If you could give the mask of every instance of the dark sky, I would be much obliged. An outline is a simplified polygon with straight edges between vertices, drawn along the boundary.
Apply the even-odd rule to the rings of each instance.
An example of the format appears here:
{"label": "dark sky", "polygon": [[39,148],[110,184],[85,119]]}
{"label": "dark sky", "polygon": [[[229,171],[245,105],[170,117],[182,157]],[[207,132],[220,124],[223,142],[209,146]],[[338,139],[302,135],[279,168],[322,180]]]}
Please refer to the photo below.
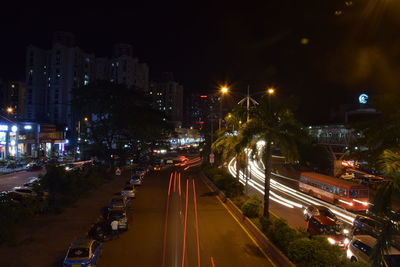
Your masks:
{"label": "dark sky", "polygon": [[223,82],[229,82],[235,92],[244,91],[249,83],[253,92],[258,92],[271,85],[275,86],[280,97],[294,95],[299,99],[300,107],[298,114],[305,121],[317,121],[327,119],[330,109],[342,104],[355,102],[355,98],[360,92],[378,93],[399,89],[400,39],[398,32],[400,21],[400,4],[393,0],[376,0],[372,1],[358,0],[349,1],[335,0],[308,0],[212,1],[130,1],[130,5],[114,1],[103,5],[98,2],[73,4],[63,5],[61,1],[41,6],[34,3],[1,7],[0,77],[4,79],[20,79],[24,78],[25,48],[29,43],[45,48],[50,46],[51,32],[58,30],[70,31],[76,34],[79,46],[88,52],[93,52],[97,55],[110,55],[112,43],[125,42],[133,44],[137,57],[149,64],[152,78],[156,78],[162,71],[172,71],[187,91],[196,92],[214,91]]}

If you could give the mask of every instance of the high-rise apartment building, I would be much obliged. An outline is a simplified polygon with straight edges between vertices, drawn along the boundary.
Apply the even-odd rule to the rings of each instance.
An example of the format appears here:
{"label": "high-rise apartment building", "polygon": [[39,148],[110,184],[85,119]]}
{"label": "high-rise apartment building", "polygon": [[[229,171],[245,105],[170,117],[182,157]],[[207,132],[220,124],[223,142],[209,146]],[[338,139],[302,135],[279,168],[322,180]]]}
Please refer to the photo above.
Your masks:
{"label": "high-rise apartment building", "polygon": [[149,94],[153,99],[154,107],[165,114],[166,117],[164,119],[172,124],[176,127],[182,126],[183,116],[183,86],[174,80],[172,73],[164,73],[162,80],[159,82],[154,82],[150,85]]}
{"label": "high-rise apartment building", "polygon": [[32,121],[39,121],[65,125],[72,129],[74,125],[73,113],[71,104],[72,98],[72,89],[81,87],[95,80],[107,80],[143,90],[147,91],[149,87],[148,77],[149,71],[147,64],[143,63],[139,63],[138,59],[132,56],[132,46],[125,44],[121,44],[114,46],[112,58],[96,58],[94,54],[87,53],[76,45],[75,38],[71,33],[58,32],[53,35],[53,42],[50,50],[45,50],[31,45],[27,47],[26,62],[26,91],[24,119]]}
{"label": "high-rise apartment building", "polygon": [[187,101],[186,106],[186,114],[185,118],[188,128],[189,126],[201,128],[208,127],[211,123],[217,119],[219,110],[219,99],[217,95],[201,94],[191,94]]}
{"label": "high-rise apartment building", "polygon": [[146,63],[139,63],[138,58],[133,57],[133,49],[131,45],[127,44],[118,44],[113,47],[113,56],[110,61],[111,67],[110,76],[110,80],[117,83],[121,84],[125,84],[129,87],[133,87],[142,90],[147,91],[149,87],[149,71],[148,67]]}
{"label": "high-rise apartment building", "polygon": [[72,109],[71,105],[72,97],[72,88],[77,88],[87,84],[96,78],[95,55],[87,53],[75,45],[75,38],[71,33],[54,33],[52,49],[46,51],[31,45],[27,47],[27,55],[26,76],[27,86],[25,118],[29,120],[44,121],[71,126],[73,125]]}

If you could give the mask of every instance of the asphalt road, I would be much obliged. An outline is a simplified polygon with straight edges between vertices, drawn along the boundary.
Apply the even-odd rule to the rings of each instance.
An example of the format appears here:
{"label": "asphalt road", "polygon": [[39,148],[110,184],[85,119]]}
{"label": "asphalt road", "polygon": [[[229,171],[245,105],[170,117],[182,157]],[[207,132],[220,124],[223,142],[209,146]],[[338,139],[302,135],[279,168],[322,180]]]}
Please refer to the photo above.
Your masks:
{"label": "asphalt road", "polygon": [[46,172],[43,170],[40,170],[36,171],[26,171],[18,172],[2,175],[0,175],[0,192],[6,190],[12,190],[13,187],[20,186],[27,182],[31,179],[38,176],[40,174]]}
{"label": "asphalt road", "polygon": [[181,168],[174,170],[170,169],[148,175],[145,179],[143,185],[138,189],[136,198],[132,204],[131,219],[128,231],[121,234],[119,238],[104,244],[103,254],[98,266],[166,266],[227,266],[231,267],[238,266],[272,266],[270,260],[266,258],[241,227],[229,213],[206,185],[201,180],[193,168],[185,171]]}

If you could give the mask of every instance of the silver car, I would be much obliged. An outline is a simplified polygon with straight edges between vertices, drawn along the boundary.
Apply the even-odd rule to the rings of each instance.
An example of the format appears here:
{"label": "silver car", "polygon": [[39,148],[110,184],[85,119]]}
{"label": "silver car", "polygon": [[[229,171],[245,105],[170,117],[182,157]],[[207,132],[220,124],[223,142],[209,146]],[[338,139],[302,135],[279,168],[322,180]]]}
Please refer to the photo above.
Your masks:
{"label": "silver car", "polygon": [[[353,262],[361,261],[359,262],[370,262],[370,258],[373,248],[377,242],[376,238],[368,235],[355,235],[349,244],[346,253],[347,258]],[[400,251],[393,247],[391,247],[387,253],[385,253],[384,257],[389,267],[400,266]]]}
{"label": "silver car", "polygon": [[121,190],[122,195],[124,195],[128,197],[129,198],[135,198],[135,193],[136,189],[135,189],[134,185],[127,185],[127,187],[126,185],[122,191]]}
{"label": "silver car", "polygon": [[109,222],[116,220],[118,221],[118,229],[121,230],[128,230],[128,217],[126,213],[125,209],[113,209],[109,211],[107,218]]}
{"label": "silver car", "polygon": [[108,208],[109,210],[116,209],[124,209],[126,208],[128,204],[128,200],[126,196],[114,196],[110,201]]}

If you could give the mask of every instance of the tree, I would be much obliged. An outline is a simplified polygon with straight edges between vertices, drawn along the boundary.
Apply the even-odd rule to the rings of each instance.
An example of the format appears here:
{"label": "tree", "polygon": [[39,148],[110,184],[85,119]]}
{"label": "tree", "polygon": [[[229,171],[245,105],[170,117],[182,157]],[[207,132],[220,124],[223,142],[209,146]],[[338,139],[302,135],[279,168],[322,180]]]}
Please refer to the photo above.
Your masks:
{"label": "tree", "polygon": [[162,114],[152,108],[150,99],[146,98],[143,92],[118,84],[113,83],[106,81],[97,81],[80,88],[73,89],[73,106],[76,117],[76,121],[80,121],[81,129],[80,133],[88,142],[81,144],[94,155],[112,164],[113,158],[110,157],[116,154],[122,156],[125,144],[134,144],[135,148],[139,141],[142,145],[151,140],[159,139],[165,133],[166,127],[165,122],[162,121]]}
{"label": "tree", "polygon": [[[287,101],[279,102],[272,106],[269,99],[263,98],[259,105],[252,110],[250,121],[245,124],[242,133],[242,145],[251,146],[258,156],[259,154],[265,167],[264,203],[263,217],[269,217],[269,198],[270,184],[271,164],[272,152],[274,148],[278,148],[287,161],[292,162],[296,161],[299,157],[298,144],[306,142],[308,138],[306,133],[295,119],[291,109],[291,102]],[[256,145],[260,141],[266,142],[263,145]]]}
{"label": "tree", "polygon": [[400,222],[400,210],[393,210],[392,207],[393,198],[397,196],[397,199],[400,195],[400,153],[390,150],[385,150],[382,154],[378,162],[386,177],[392,178],[392,180],[380,186],[374,198],[373,203],[374,204],[370,209],[373,213],[377,215],[376,220],[380,221],[381,225],[381,232],[377,239],[377,242],[372,252],[371,257],[372,263],[377,266],[387,266],[384,255],[388,252],[393,243],[399,242],[395,239],[400,235],[400,227],[396,222]]}
{"label": "tree", "polygon": [[245,147],[242,141],[243,137],[240,131],[242,124],[240,119],[243,119],[243,115],[240,110],[236,110],[230,113],[225,117],[226,125],[226,129],[218,133],[219,137],[217,139],[212,145],[212,150],[220,153],[222,160],[229,160],[232,158],[236,158],[236,179],[239,180],[240,169],[245,167],[246,159],[246,153],[244,149]]}

